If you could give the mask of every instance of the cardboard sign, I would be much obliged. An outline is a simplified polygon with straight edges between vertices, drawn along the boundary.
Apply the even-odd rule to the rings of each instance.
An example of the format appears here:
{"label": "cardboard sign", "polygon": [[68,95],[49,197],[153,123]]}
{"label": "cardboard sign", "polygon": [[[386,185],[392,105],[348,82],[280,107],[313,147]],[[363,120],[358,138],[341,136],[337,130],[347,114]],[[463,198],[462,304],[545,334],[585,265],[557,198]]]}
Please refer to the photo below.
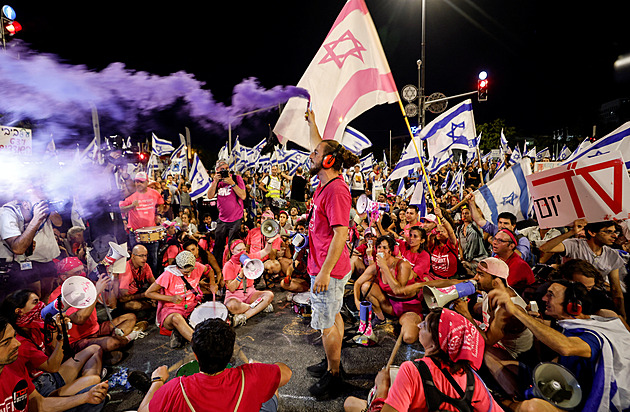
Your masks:
{"label": "cardboard sign", "polygon": [[547,228],[571,225],[576,219],[583,218],[590,222],[630,218],[630,179],[624,161],[619,154],[608,154],[588,159],[584,159],[551,169],[530,175],[526,177],[529,190],[533,200],[533,208],[541,228]]}
{"label": "cardboard sign", "polygon": [[537,173],[554,168],[559,166],[563,163],[561,162],[535,162],[534,165],[533,169],[533,173]]}
{"label": "cardboard sign", "polygon": [[8,152],[23,155],[32,155],[32,136],[31,129],[20,128],[4,126],[0,126],[0,153],[6,153]]}

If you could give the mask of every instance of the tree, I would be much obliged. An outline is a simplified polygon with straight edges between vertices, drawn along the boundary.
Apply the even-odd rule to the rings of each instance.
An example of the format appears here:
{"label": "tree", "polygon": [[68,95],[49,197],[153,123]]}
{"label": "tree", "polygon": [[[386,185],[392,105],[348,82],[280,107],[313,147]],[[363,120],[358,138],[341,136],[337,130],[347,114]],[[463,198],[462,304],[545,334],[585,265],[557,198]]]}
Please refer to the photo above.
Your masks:
{"label": "tree", "polygon": [[500,134],[502,129],[509,143],[516,135],[516,128],[511,126],[507,126],[505,119],[498,118],[491,122],[487,123],[477,124],[476,129],[478,136],[481,132],[481,137],[480,150],[486,152],[490,150],[500,148]]}

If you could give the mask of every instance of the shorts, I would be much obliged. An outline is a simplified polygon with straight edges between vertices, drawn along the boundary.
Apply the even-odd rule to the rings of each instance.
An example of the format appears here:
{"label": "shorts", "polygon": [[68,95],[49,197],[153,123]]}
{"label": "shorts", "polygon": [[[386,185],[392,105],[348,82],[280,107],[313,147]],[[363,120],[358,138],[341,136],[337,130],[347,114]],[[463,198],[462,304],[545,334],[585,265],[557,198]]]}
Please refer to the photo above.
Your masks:
{"label": "shorts", "polygon": [[352,271],[341,279],[331,278],[328,287],[327,291],[316,294],[312,292],[313,285],[316,277],[311,275],[311,291],[310,295],[311,309],[311,326],[313,329],[320,330],[328,329],[334,325],[336,316],[341,310],[343,302],[343,298],[346,284],[351,276]]}
{"label": "shorts", "polygon": [[271,399],[263,403],[261,407],[260,412],[276,412],[278,409],[278,399],[276,395],[274,394]]}
{"label": "shorts", "polygon": [[247,288],[246,294],[240,286],[236,291],[232,292],[226,290],[224,301],[226,304],[229,299],[235,299],[239,301],[245,303],[253,303],[249,301],[252,296],[257,290],[253,286]]}
{"label": "shorts", "polygon": [[421,315],[423,308],[423,301],[419,299],[415,298],[404,300],[400,299],[390,296],[386,295],[388,300],[392,307],[393,313],[399,319],[404,313],[408,312],[412,312]]}
{"label": "shorts", "polygon": [[57,372],[53,373],[44,373],[33,379],[33,383],[37,391],[44,397],[48,397],[51,393],[65,385],[65,382],[62,376]]}

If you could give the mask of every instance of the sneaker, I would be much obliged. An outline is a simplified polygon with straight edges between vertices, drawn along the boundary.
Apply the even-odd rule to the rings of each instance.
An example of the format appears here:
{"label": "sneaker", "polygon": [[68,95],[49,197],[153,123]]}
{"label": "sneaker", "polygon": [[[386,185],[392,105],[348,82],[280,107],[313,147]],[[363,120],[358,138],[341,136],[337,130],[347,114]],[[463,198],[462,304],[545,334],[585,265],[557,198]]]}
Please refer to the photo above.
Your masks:
{"label": "sneaker", "polygon": [[133,329],[133,331],[143,332],[147,329],[149,325],[147,321],[141,321],[136,323]]}
{"label": "sneaker", "polygon": [[172,349],[176,349],[181,347],[184,343],[184,339],[179,332],[175,329],[173,329],[170,339],[169,343],[169,347]]}
{"label": "sneaker", "polygon": [[[320,363],[310,366],[306,368],[309,373],[312,377],[318,378],[322,378],[328,371],[328,362],[325,357]],[[340,369],[339,369],[341,377],[345,379],[347,375],[346,374],[342,363],[340,363]]]}
{"label": "sneaker", "polygon": [[270,313],[274,312],[274,309],[273,304],[270,303],[263,311],[265,313]]}
{"label": "sneaker", "polygon": [[286,296],[286,298],[287,302],[291,302],[293,299],[294,293],[290,292],[288,292]]}
{"label": "sneaker", "polygon": [[328,370],[320,379],[320,380],[309,388],[309,391],[314,397],[322,399],[322,398],[329,399],[336,398],[342,393],[343,387],[344,382],[340,375],[334,375]]}
{"label": "sneaker", "polygon": [[247,322],[247,318],[245,314],[237,314],[239,315],[235,315],[233,319],[233,327],[244,326],[246,323]]}

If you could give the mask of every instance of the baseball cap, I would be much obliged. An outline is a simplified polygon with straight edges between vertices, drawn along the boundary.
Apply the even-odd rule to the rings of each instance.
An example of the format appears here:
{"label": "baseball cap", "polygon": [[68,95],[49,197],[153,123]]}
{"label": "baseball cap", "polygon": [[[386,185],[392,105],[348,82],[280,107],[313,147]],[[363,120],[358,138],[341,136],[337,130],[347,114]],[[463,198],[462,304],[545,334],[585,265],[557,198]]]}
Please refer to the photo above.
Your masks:
{"label": "baseball cap", "polygon": [[375,236],[374,230],[371,228],[366,228],[364,231],[364,236],[369,236],[367,235]]}
{"label": "baseball cap", "polygon": [[262,218],[265,219],[274,219],[275,217],[274,213],[273,212],[268,210],[269,211],[265,211],[262,215]]}
{"label": "baseball cap", "polygon": [[435,215],[433,214],[428,214],[425,216],[420,218],[420,221],[427,221],[431,223],[437,223],[437,220]]}
{"label": "baseball cap", "polygon": [[483,271],[489,274],[503,279],[507,279],[509,275],[509,268],[507,264],[502,260],[495,257],[488,257],[479,262],[478,267]]}
{"label": "baseball cap", "polygon": [[135,176],[134,180],[137,181],[143,181],[143,182],[148,180],[147,173],[145,172],[138,172]]}

